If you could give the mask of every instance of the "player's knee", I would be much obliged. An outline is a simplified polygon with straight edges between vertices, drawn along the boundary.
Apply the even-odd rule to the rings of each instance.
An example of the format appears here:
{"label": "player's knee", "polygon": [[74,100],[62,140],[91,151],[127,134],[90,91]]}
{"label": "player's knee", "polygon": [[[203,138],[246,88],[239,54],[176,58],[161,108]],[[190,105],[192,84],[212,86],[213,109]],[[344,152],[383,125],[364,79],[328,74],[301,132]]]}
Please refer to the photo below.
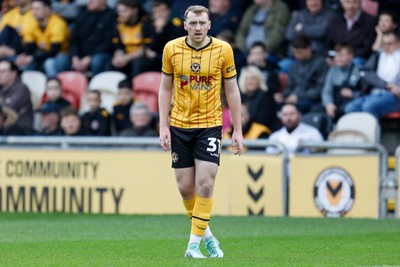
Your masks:
{"label": "player's knee", "polygon": [[197,189],[199,194],[205,196],[212,196],[213,191],[214,183],[213,179],[205,179],[198,183],[198,187]]}
{"label": "player's knee", "polygon": [[182,197],[186,199],[189,198],[193,197],[195,193],[194,190],[193,186],[188,186],[187,184],[183,184],[181,183],[179,184],[178,185],[178,189]]}

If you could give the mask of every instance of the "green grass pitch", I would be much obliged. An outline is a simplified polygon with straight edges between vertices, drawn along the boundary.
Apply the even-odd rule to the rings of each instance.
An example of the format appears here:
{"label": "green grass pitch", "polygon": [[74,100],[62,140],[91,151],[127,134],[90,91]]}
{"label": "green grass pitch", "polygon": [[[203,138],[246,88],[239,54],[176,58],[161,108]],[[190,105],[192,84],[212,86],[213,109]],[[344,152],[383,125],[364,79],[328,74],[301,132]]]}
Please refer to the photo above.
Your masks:
{"label": "green grass pitch", "polygon": [[4,214],[0,214],[0,266],[231,266],[355,266],[400,265],[400,220],[335,219],[272,218],[266,217],[212,217],[211,228],[218,238],[225,253],[225,259],[187,259],[183,258],[187,243],[190,229],[189,220],[184,216],[144,216],[98,215],[48,214]]}

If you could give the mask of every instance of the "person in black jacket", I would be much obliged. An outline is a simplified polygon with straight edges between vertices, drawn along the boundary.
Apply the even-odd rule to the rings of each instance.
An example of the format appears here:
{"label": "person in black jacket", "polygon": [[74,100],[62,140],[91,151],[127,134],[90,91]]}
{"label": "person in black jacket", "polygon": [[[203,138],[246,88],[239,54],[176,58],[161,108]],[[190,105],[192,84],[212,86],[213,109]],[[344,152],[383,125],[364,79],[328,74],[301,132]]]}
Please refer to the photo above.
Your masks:
{"label": "person in black jacket", "polygon": [[86,135],[97,136],[110,136],[110,115],[106,109],[100,107],[101,101],[101,95],[100,91],[96,90],[91,90],[87,92],[87,100],[90,110],[84,114],[83,114],[81,118],[82,122],[82,130]]}
{"label": "person in black jacket", "polygon": [[132,126],[130,119],[130,110],[133,105],[133,96],[134,98],[133,90],[133,86],[131,80],[127,79],[122,81],[118,85],[118,90],[117,101],[113,107],[113,123],[117,134],[123,130]]}
{"label": "person in black jacket", "polygon": [[163,49],[166,43],[171,40],[186,34],[184,30],[182,21],[178,18],[171,19],[171,10],[168,2],[164,0],[155,0],[152,5],[152,14],[151,19],[146,20],[143,24],[143,38],[145,41],[143,55],[137,59],[133,75],[148,71],[160,71],[161,67]]}
{"label": "person in black jacket", "polygon": [[242,94],[242,101],[248,106],[249,110],[250,116],[253,122],[259,123],[267,127],[273,131],[279,128],[279,121],[276,114],[276,104],[274,100],[273,93],[269,89],[266,84],[261,71],[255,66],[250,65],[243,68],[240,74],[238,82],[240,90]]}
{"label": "person in black jacket", "polygon": [[376,36],[375,29],[376,19],[361,10],[361,0],[342,0],[342,4],[344,11],[338,13],[332,17],[327,33],[327,48],[332,50],[337,43],[350,43],[354,50],[354,63],[361,65],[365,63],[366,59],[371,55],[371,48]]}
{"label": "person in black jacket", "polygon": [[105,0],[90,0],[88,2],[87,9],[80,13],[76,20],[73,32],[72,33],[71,48],[72,60],[72,69],[83,72],[91,70],[92,76],[105,70],[110,63],[114,49],[114,42],[118,43],[118,37],[116,27],[116,13],[107,7]]}

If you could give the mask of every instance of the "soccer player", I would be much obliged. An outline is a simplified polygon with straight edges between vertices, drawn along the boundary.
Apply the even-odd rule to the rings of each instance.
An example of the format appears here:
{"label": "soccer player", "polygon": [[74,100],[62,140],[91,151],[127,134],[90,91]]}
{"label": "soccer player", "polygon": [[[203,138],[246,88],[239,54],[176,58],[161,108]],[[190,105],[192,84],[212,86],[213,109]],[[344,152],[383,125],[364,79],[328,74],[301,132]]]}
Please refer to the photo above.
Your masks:
{"label": "soccer player", "polygon": [[[211,26],[208,8],[196,5],[188,8],[185,13],[184,20],[184,29],[188,32],[187,36],[175,39],[166,44],[163,52],[162,77],[159,94],[160,140],[163,151],[171,151],[172,157],[172,166],[175,170],[175,174],[179,191],[183,199],[183,203],[191,220],[191,233],[185,257],[190,258],[205,258],[198,247],[203,238],[210,257],[223,257],[224,253],[220,248],[218,240],[214,237],[208,225],[212,209],[214,181],[219,163],[222,131],[222,113],[220,96],[222,85],[224,86],[233,122],[232,144],[234,155],[241,155],[243,147],[243,140],[240,115],[241,104],[232,49],[230,45],[207,34]],[[168,126],[168,117],[171,101],[172,89],[174,90],[173,106]]]}

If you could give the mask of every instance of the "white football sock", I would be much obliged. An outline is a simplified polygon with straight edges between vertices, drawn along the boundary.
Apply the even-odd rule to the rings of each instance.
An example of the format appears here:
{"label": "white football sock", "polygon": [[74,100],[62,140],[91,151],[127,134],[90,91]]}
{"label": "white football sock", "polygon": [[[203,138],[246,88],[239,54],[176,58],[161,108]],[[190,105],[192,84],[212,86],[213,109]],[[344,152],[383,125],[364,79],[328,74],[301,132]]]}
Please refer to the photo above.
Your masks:
{"label": "white football sock", "polygon": [[191,233],[189,241],[189,245],[191,243],[195,243],[200,244],[200,242],[202,238],[202,237]]}

